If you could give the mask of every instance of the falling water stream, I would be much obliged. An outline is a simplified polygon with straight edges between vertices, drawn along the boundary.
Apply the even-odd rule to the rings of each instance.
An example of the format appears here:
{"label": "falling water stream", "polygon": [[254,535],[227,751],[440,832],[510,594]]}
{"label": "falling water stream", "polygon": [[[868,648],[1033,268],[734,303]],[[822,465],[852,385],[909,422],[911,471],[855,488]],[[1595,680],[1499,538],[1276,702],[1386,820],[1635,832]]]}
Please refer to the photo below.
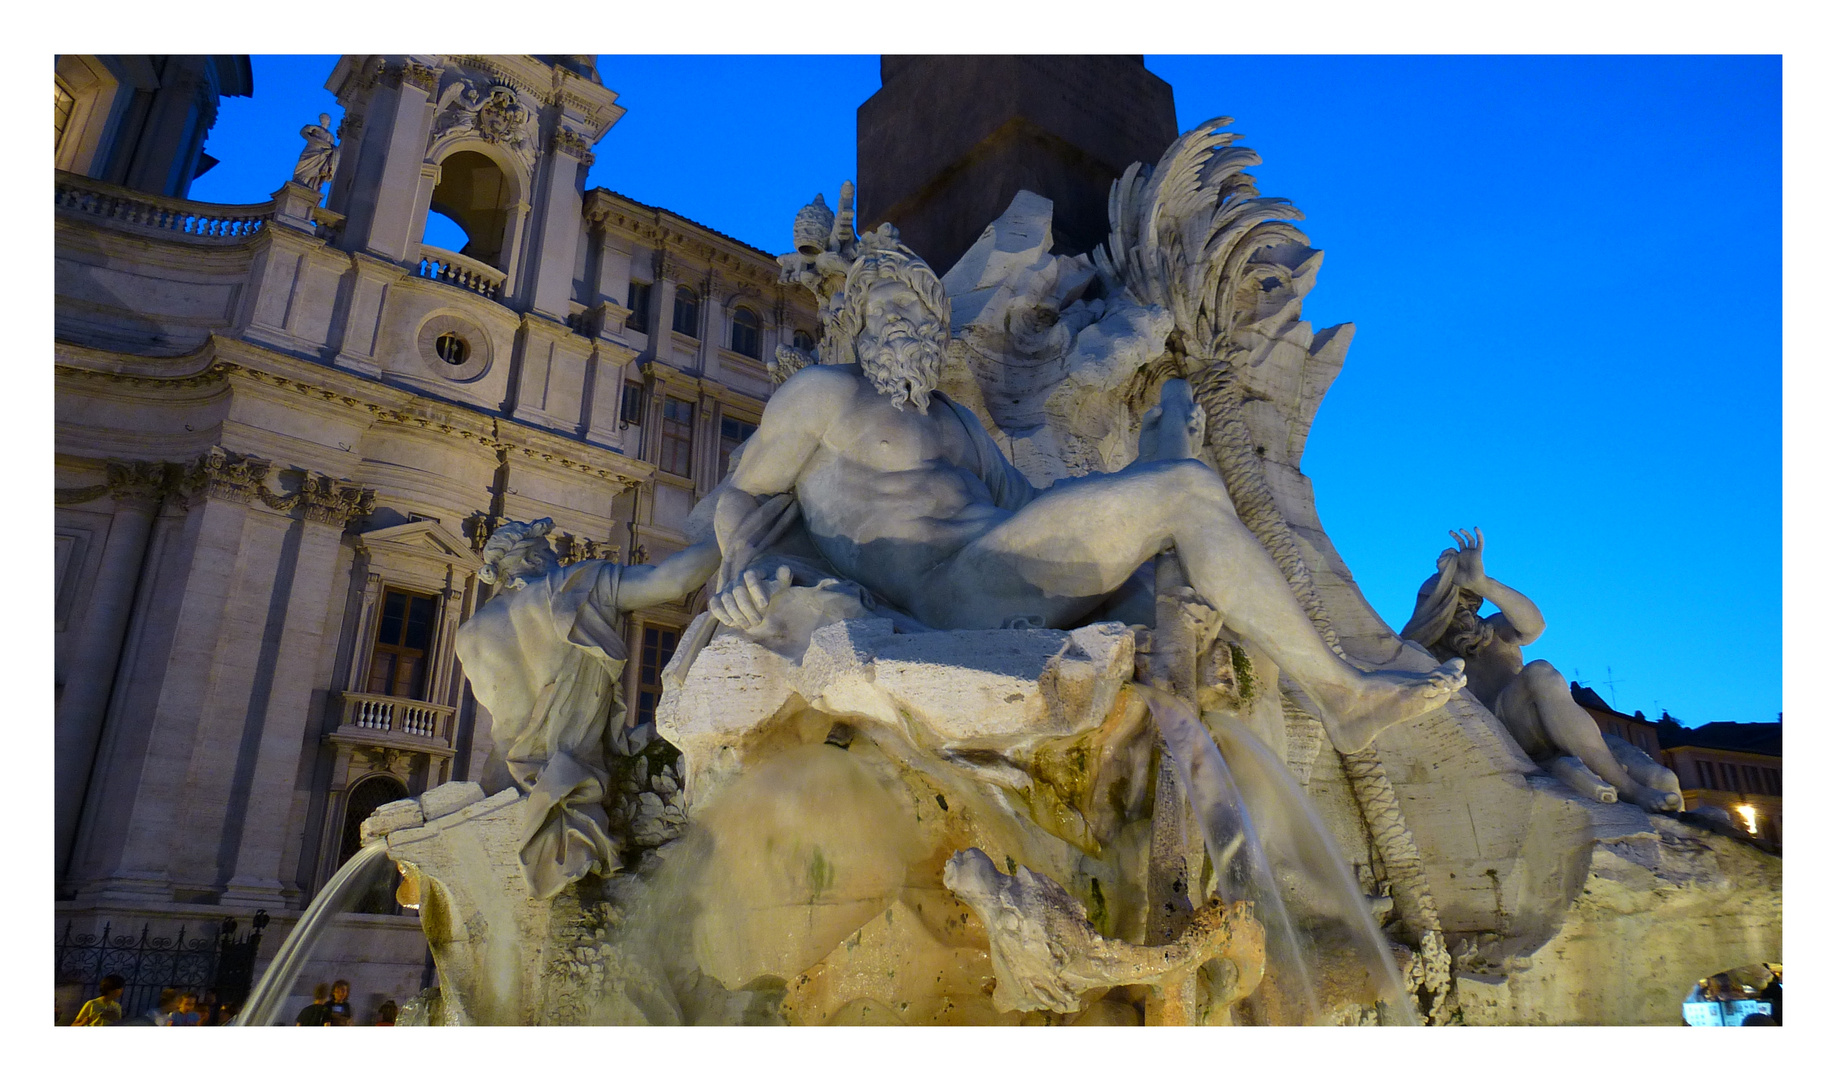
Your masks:
{"label": "falling water stream", "polygon": [[388,862],[386,841],[375,840],[363,847],[344,864],[314,899],[282,944],[234,1022],[235,1026],[269,1026],[275,1022],[302,968],[334,916],[341,913],[370,887],[372,871]]}
{"label": "falling water stream", "polygon": [[[1320,1002],[1341,996],[1322,993],[1329,980],[1321,954],[1324,949],[1350,950],[1354,966],[1369,980],[1386,1023],[1414,1024],[1418,1021],[1387,944],[1376,925],[1356,881],[1309,802],[1283,764],[1239,721],[1226,718],[1214,733],[1203,727],[1191,706],[1154,688],[1137,685],[1178,765],[1179,780],[1194,809],[1216,877],[1217,891],[1226,900],[1252,900],[1267,934],[1267,976],[1284,1007],[1281,1022],[1328,1023]],[[1296,929],[1290,898],[1312,916],[1306,935]]]}

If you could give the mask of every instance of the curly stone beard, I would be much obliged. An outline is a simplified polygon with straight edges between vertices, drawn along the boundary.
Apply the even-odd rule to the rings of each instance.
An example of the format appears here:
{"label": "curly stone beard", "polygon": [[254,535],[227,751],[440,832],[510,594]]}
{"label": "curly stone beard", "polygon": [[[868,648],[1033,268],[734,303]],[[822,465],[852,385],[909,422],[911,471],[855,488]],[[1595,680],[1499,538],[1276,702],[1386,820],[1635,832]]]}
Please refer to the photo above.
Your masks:
{"label": "curly stone beard", "polygon": [[1463,602],[1456,611],[1448,628],[1442,636],[1441,643],[1459,657],[1470,658],[1493,642],[1495,631],[1491,624],[1478,618],[1477,613],[1478,605],[1469,605]]}
{"label": "curly stone beard", "polygon": [[855,351],[863,372],[879,392],[888,396],[895,409],[902,409],[908,400],[922,414],[927,413],[931,395],[941,375],[944,346],[940,327],[933,331],[928,327],[915,332],[905,323],[885,327],[875,336],[862,335]]}

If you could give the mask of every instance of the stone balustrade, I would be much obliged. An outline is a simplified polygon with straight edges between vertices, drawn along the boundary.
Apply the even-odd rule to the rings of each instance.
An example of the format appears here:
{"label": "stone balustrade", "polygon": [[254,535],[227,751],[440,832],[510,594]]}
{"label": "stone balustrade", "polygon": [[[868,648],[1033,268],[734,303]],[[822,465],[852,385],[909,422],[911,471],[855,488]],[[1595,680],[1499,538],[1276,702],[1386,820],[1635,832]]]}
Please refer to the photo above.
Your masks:
{"label": "stone balustrade", "polygon": [[243,241],[265,228],[273,209],[272,203],[241,205],[212,204],[145,194],[60,171],[56,177],[56,210],[99,220],[106,223],[160,236],[215,243],[233,243]]}
{"label": "stone balustrade", "polygon": [[505,279],[505,272],[480,261],[430,245],[422,245],[416,271],[419,276],[453,285],[495,300],[500,297]]}
{"label": "stone balustrade", "polygon": [[406,735],[416,739],[431,740],[450,746],[452,737],[451,722],[456,710],[452,707],[410,699],[370,693],[344,692],[343,697],[343,712],[340,731],[353,735],[366,733]]}

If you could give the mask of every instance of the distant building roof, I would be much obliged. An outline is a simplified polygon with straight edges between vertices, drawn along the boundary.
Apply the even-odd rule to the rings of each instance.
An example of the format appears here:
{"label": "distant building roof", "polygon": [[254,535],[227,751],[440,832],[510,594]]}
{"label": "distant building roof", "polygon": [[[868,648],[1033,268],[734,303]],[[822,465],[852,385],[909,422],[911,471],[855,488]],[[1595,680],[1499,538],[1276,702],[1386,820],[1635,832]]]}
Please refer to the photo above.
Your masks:
{"label": "distant building roof", "polygon": [[1571,696],[1576,703],[1587,709],[1604,712],[1628,721],[1647,724],[1653,723],[1641,712],[1630,714],[1621,713],[1610,705],[1592,689],[1571,680],[1570,687]]}
{"label": "distant building roof", "polygon": [[1660,745],[1665,749],[1691,746],[1782,757],[1782,722],[1715,722],[1691,728],[1660,724]]}

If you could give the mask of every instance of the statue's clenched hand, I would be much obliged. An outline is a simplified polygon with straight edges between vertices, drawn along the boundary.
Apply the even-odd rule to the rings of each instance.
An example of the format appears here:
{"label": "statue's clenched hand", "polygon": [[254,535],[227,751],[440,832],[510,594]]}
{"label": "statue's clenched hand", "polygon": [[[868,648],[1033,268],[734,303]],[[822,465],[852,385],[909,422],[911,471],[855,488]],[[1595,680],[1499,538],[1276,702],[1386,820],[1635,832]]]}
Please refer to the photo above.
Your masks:
{"label": "statue's clenched hand", "polygon": [[1457,547],[1443,551],[1437,561],[1443,568],[1451,561],[1453,565],[1453,581],[1457,586],[1477,592],[1483,592],[1482,585],[1487,579],[1482,559],[1484,544],[1483,532],[1475,526],[1470,533],[1464,530],[1450,530],[1449,534],[1455,538]]}
{"label": "statue's clenched hand", "polygon": [[791,584],[792,577],[790,567],[781,565],[773,578],[763,578],[757,570],[747,569],[738,580],[712,597],[709,603],[709,610],[718,621],[739,629],[750,629],[762,622],[772,598]]}
{"label": "statue's clenched hand", "polygon": [[799,507],[792,493],[783,493],[762,501],[745,515],[741,522],[722,543],[722,561],[711,584],[713,592],[717,594],[728,591],[757,557],[777,541],[796,519],[799,513]]}

